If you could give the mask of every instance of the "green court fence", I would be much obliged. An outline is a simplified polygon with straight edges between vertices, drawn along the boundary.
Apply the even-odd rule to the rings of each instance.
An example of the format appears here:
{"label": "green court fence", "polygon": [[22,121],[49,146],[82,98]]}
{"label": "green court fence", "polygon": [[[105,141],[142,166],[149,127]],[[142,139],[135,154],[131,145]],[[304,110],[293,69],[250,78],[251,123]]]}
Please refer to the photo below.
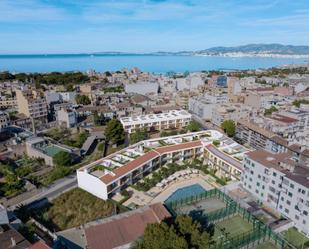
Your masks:
{"label": "green court fence", "polygon": [[179,211],[179,208],[212,198],[216,198],[221,200],[226,203],[226,207],[220,209],[209,213],[204,214],[207,218],[207,222],[215,224],[220,221],[224,220],[236,215],[240,216],[249,223],[253,224],[253,228],[250,232],[243,233],[233,237],[228,236],[218,241],[213,241],[210,247],[212,249],[240,249],[251,248],[256,245],[263,243],[267,241],[271,241],[278,249],[297,249],[296,247],[290,244],[280,236],[274,232],[271,228],[260,221],[253,215],[243,208],[226,194],[217,189],[213,189],[197,195],[193,195],[189,197],[182,199],[165,203],[166,206],[173,216],[177,216],[177,208]]}

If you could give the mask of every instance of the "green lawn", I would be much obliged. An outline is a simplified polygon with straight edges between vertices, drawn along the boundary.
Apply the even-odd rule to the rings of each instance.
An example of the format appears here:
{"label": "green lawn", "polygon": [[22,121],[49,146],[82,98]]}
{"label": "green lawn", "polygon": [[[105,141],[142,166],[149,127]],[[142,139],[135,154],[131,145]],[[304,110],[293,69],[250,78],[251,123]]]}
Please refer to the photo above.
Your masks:
{"label": "green lawn", "polygon": [[305,240],[305,242],[309,241],[309,238],[304,236],[304,235],[299,232],[294,228],[290,228],[282,233],[285,239],[298,248],[301,248],[302,246],[302,244]]}
{"label": "green lawn", "polygon": [[214,240],[218,240],[225,237],[225,232],[229,238],[234,237],[243,233],[249,232],[249,231],[253,229],[253,225],[246,221],[241,217],[238,215],[235,216],[229,219],[224,220],[215,224],[215,229]]}

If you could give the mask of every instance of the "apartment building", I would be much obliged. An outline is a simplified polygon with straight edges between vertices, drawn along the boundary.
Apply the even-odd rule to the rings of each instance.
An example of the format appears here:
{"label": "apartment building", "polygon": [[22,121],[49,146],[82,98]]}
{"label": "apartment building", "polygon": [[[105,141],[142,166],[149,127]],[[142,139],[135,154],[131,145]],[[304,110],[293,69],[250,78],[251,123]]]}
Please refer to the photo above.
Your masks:
{"label": "apartment building", "polygon": [[46,99],[45,99],[43,94],[37,91],[31,90],[16,90],[16,96],[18,111],[20,114],[24,114],[26,117],[31,118],[45,122],[47,121],[47,104]]}
{"label": "apartment building", "polygon": [[204,96],[198,97],[191,97],[189,100],[189,111],[195,114],[201,118],[205,120],[211,120],[213,109],[217,107],[219,103],[220,104],[226,103],[228,102],[228,98],[226,94],[221,94],[218,93],[214,94],[205,94]]}
{"label": "apartment building", "polygon": [[275,134],[268,130],[264,129],[253,123],[244,119],[240,119],[237,123],[236,128],[236,135],[235,133],[236,138],[240,140],[243,143],[255,149],[265,149],[271,137],[275,136]]}
{"label": "apartment building", "polygon": [[183,128],[188,125],[192,118],[191,114],[184,110],[173,110],[166,113],[153,114],[120,118],[120,122],[121,122],[126,132],[131,133],[138,129],[145,129],[150,130],[152,129],[157,130],[161,130],[175,128]]}
{"label": "apartment building", "polygon": [[[242,160],[243,156],[248,150],[235,142],[218,131],[212,130],[203,131],[162,138],[147,140],[138,143],[83,167],[77,170],[78,186],[83,189],[102,199],[107,199],[116,193],[139,181],[155,170],[164,165],[171,163],[179,163],[185,160],[197,158],[206,162],[211,168],[216,169],[218,175],[228,177],[234,180],[239,180],[242,169]],[[212,144],[216,141],[215,145]]]}
{"label": "apartment building", "polygon": [[59,125],[63,125],[63,124],[68,128],[72,128],[76,126],[77,122],[77,116],[76,112],[70,109],[61,108],[61,109],[57,111],[57,120]]}
{"label": "apartment building", "polygon": [[282,137],[277,135],[270,130],[260,126],[254,122],[242,119],[237,122],[236,131],[236,138],[244,144],[253,148],[254,149],[264,149],[271,152],[275,153],[279,153],[288,152],[292,156],[295,161],[306,164],[309,164],[309,150],[307,146],[298,144],[294,140],[290,141]]}
{"label": "apartment building", "polygon": [[211,122],[217,126],[221,126],[222,122],[226,120],[232,120],[236,122],[241,119],[247,119],[251,116],[253,112],[252,108],[249,107],[242,104],[223,104],[214,109],[213,107]]}
{"label": "apartment building", "polygon": [[4,99],[0,99],[0,109],[2,109],[13,108],[17,106],[17,102],[15,98],[2,98]]}
{"label": "apartment building", "polygon": [[7,113],[0,111],[0,133],[4,128],[8,127],[9,123],[9,115]]}
{"label": "apartment building", "polygon": [[267,206],[275,210],[292,221],[297,229],[307,235],[309,235],[309,170],[308,165],[306,166],[300,165],[291,159],[290,153],[282,153],[276,154],[263,150],[257,150],[252,152],[247,153],[243,162],[243,166],[244,170],[242,176],[242,183],[243,187],[261,201]]}

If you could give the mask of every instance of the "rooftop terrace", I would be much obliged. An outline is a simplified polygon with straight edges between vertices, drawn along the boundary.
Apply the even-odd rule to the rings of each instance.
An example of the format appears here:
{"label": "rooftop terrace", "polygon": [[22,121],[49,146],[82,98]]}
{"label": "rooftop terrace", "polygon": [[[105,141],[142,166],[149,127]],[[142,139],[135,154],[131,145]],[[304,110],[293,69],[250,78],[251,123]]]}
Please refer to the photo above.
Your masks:
{"label": "rooftop terrace", "polygon": [[[177,151],[196,148],[206,146],[213,151],[213,153],[239,168],[241,168],[241,162],[243,158],[243,154],[249,150],[219,132],[214,130],[207,130],[198,132],[160,138],[142,141],[108,156],[83,167],[79,170],[87,169],[87,172],[101,179],[100,180],[107,184],[119,178],[127,173],[164,154]],[[211,145],[215,140],[221,143],[217,146]]]}
{"label": "rooftop terrace", "polygon": [[136,122],[136,123],[145,122],[162,121],[166,120],[180,118],[178,119],[189,118],[192,116],[187,111],[183,110],[173,110],[166,113],[154,114],[144,115],[138,116],[126,117],[120,118],[120,121],[124,124],[128,124]]}

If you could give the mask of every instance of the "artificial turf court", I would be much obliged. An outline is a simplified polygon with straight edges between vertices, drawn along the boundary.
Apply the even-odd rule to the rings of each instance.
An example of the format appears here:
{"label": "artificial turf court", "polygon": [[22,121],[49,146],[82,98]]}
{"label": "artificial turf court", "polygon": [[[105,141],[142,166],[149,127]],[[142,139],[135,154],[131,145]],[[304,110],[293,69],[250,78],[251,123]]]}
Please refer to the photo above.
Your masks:
{"label": "artificial turf court", "polygon": [[276,246],[272,243],[270,242],[266,242],[262,244],[260,244],[252,248],[253,249],[273,249],[280,248]]}
{"label": "artificial turf court", "polygon": [[[269,249],[274,248],[286,249],[284,248],[298,249],[295,247],[290,245],[277,234],[268,227],[227,195],[216,188],[203,193],[165,204],[173,216],[184,214],[188,214],[194,219],[199,221],[202,226],[209,224],[214,224],[214,234],[212,240],[211,249],[242,248]],[[271,244],[270,241],[275,243],[275,245]]]}
{"label": "artificial turf court", "polygon": [[242,234],[247,233],[253,230],[253,225],[245,220],[244,220],[241,216],[237,215],[219,222],[215,224],[215,230],[214,239],[215,241],[219,240],[223,238],[234,238],[234,237]]}
{"label": "artificial turf court", "polygon": [[202,210],[204,214],[207,214],[212,212],[226,207],[226,203],[225,203],[221,200],[217,198],[210,198],[208,199],[202,200],[200,201],[176,208],[176,212],[179,214],[189,214],[191,211]]}

